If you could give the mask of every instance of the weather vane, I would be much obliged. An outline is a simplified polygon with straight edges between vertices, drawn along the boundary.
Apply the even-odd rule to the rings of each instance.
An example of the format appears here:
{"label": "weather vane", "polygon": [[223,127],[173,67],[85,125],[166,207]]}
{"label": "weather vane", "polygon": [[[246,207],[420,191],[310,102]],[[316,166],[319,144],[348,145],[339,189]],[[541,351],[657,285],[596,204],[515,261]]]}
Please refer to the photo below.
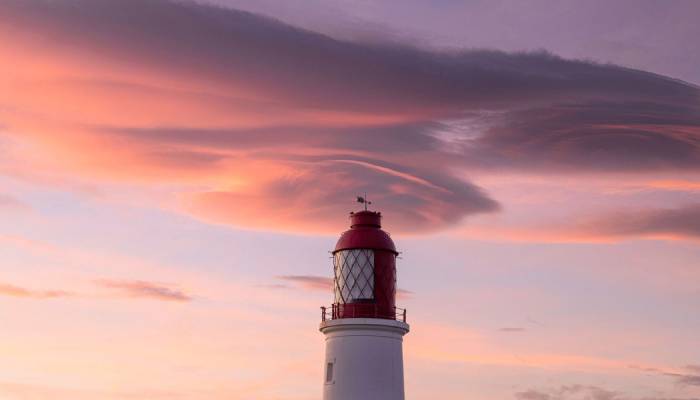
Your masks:
{"label": "weather vane", "polygon": [[372,202],[367,200],[367,197],[365,192],[364,196],[357,196],[356,202],[364,204],[364,208],[366,212],[367,210],[368,205],[372,204]]}

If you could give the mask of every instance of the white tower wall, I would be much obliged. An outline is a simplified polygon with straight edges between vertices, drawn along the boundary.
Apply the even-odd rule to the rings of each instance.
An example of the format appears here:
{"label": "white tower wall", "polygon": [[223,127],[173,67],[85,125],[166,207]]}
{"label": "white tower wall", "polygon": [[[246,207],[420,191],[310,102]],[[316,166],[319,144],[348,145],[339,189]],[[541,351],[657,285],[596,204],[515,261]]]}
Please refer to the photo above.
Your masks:
{"label": "white tower wall", "polygon": [[346,318],[321,322],[320,330],[326,337],[326,355],[324,363],[324,400],[404,400],[403,358],[402,347],[403,336],[409,331],[409,325],[401,321],[367,318]]}

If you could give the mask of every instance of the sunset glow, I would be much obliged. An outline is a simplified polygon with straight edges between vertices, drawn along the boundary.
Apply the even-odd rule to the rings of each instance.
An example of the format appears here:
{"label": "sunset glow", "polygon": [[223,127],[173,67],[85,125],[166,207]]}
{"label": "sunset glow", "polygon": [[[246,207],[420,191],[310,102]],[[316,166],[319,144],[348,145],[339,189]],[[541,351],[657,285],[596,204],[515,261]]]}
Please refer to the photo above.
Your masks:
{"label": "sunset glow", "polygon": [[404,338],[406,398],[452,400],[697,400],[700,396],[700,131],[700,1],[439,1],[435,2],[220,0],[0,0],[0,400],[171,399],[311,400],[321,398],[323,337],[318,331],[319,307],[331,303],[332,249],[358,196],[367,192],[402,254],[397,263],[400,307],[407,307],[412,332]]}

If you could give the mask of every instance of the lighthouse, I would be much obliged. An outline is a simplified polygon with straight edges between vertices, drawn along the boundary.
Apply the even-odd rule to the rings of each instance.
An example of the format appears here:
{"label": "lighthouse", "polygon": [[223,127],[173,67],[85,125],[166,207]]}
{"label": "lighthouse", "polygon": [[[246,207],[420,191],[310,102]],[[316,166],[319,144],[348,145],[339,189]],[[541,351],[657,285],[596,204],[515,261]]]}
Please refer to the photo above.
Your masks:
{"label": "lighthouse", "polygon": [[[325,349],[323,395],[323,400],[404,400],[403,357],[402,344],[403,336],[410,331],[406,320],[406,311],[396,307],[396,260],[398,253],[389,234],[381,229],[381,213],[370,211],[366,210],[350,213],[350,228],[341,235],[332,253],[334,277],[333,284],[334,301],[331,307],[322,307],[320,330],[325,335]],[[357,199],[366,205],[365,198]]]}

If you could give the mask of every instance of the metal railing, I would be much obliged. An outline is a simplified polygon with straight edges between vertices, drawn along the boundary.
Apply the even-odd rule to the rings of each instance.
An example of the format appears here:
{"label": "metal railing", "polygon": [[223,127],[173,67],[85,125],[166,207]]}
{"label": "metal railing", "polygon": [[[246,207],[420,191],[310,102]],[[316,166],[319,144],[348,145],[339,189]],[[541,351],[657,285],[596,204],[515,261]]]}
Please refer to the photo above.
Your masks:
{"label": "metal railing", "polygon": [[333,304],[329,307],[321,306],[321,320],[324,321],[345,318],[372,318],[398,320],[399,321],[406,322],[406,308],[393,307],[393,312],[387,312],[384,310],[380,310],[377,304],[350,303],[346,304]]}

